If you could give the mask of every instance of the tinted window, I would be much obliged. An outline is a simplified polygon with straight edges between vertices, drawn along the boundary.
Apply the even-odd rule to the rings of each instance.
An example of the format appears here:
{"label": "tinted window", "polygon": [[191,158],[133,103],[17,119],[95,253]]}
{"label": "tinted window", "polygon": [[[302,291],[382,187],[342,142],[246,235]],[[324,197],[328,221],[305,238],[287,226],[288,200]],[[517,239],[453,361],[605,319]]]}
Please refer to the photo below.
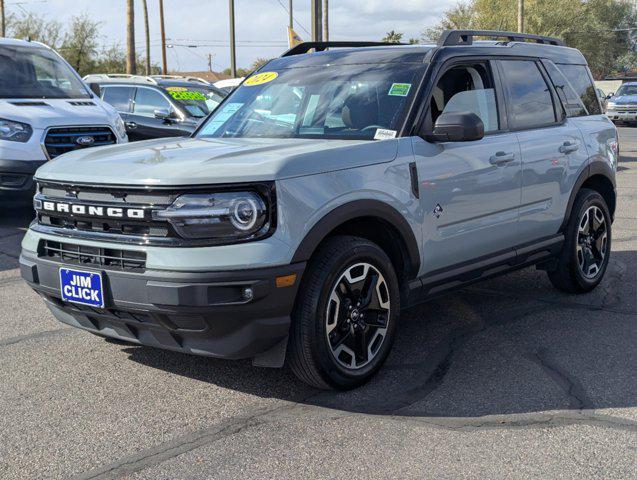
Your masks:
{"label": "tinted window", "polygon": [[3,45],[0,49],[0,98],[43,98],[56,99],[89,98],[89,93],[72,69],[56,54],[49,49],[30,47]]}
{"label": "tinted window", "polygon": [[133,112],[138,115],[144,115],[153,116],[156,109],[165,109],[172,111],[171,105],[165,97],[160,93],[154,90],[147,88],[138,88],[137,91],[134,104]]}
{"label": "tinted window", "polygon": [[501,61],[504,68],[504,78],[508,88],[510,126],[515,129],[538,127],[556,122],[552,97],[548,86],[537,65],[534,61],[508,61]]}
{"label": "tinted window", "polygon": [[544,64],[568,117],[574,117],[587,115],[587,111],[576,92],[558,68],[551,62],[544,62]]}
{"label": "tinted window", "polygon": [[601,109],[593,83],[587,67],[583,65],[559,65],[560,70],[562,71],[580,98],[590,115],[597,114],[602,114]]}
{"label": "tinted window", "polygon": [[103,87],[103,100],[113,106],[118,112],[129,112],[130,108],[130,102],[131,94],[133,89],[130,87]]}
{"label": "tinted window", "polygon": [[619,88],[615,94],[615,96],[633,95],[637,95],[637,85],[631,84],[624,84]]}

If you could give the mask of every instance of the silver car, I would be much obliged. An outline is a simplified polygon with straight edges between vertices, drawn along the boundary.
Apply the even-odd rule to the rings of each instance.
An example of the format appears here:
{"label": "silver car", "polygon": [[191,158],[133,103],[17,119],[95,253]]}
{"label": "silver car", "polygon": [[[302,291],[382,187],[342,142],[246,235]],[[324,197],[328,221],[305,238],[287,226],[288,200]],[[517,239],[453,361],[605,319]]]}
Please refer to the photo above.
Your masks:
{"label": "silver car", "polygon": [[[598,286],[607,268],[611,249],[611,226],[616,206],[615,175],[618,157],[617,130],[603,114],[583,55],[556,39],[503,32],[447,31],[438,45],[408,46],[344,42],[302,44],[264,66],[224,100],[189,139],[167,139],[67,153],[37,171],[36,218],[25,237],[20,261],[23,278],[39,293],[58,320],[105,337],[187,353],[232,359],[251,358],[256,366],[280,367],[287,363],[300,379],[319,388],[351,389],[371,379],[389,354],[404,308],[465,285],[530,265],[546,270],[551,283],[564,292],[585,293]],[[499,41],[473,41],[478,36],[493,37]]]}

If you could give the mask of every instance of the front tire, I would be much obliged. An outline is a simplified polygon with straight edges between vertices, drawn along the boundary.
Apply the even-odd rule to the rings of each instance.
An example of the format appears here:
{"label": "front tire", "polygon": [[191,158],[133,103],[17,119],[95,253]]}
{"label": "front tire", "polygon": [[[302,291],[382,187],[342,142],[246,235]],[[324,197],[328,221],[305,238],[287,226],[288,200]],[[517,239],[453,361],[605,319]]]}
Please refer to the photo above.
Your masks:
{"label": "front tire", "polygon": [[289,365],[298,378],[315,388],[344,390],[357,387],[365,383],[380,369],[390,350],[393,342],[400,310],[400,299],[398,281],[393,265],[383,250],[375,244],[362,238],[347,236],[339,236],[328,239],[319,249],[310,261],[303,279],[296,307],[293,314],[289,350]]}
{"label": "front tire", "polygon": [[591,291],[601,282],[608,266],[611,249],[611,220],[609,211],[605,201],[598,192],[588,189],[581,189],[576,197],[566,231],[566,236],[563,248],[558,260],[557,269],[548,272],[549,278],[556,288],[567,293],[586,293]]}

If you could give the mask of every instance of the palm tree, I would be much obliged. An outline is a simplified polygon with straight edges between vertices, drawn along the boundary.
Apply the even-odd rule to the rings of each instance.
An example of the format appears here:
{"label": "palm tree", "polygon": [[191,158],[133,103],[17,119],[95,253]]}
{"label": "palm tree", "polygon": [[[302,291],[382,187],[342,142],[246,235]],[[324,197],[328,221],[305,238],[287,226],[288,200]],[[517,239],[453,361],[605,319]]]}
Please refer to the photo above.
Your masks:
{"label": "palm tree", "polygon": [[388,43],[400,43],[404,33],[400,33],[393,30],[390,30],[382,39],[382,41]]}

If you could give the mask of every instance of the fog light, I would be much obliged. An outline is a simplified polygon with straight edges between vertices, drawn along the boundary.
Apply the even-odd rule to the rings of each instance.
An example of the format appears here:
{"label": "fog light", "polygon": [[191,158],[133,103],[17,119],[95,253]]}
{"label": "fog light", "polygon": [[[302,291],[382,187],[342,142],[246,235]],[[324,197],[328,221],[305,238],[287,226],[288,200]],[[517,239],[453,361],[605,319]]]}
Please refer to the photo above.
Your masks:
{"label": "fog light", "polygon": [[242,294],[244,300],[248,301],[252,299],[254,294],[253,291],[253,289],[249,287],[247,287],[243,289]]}

